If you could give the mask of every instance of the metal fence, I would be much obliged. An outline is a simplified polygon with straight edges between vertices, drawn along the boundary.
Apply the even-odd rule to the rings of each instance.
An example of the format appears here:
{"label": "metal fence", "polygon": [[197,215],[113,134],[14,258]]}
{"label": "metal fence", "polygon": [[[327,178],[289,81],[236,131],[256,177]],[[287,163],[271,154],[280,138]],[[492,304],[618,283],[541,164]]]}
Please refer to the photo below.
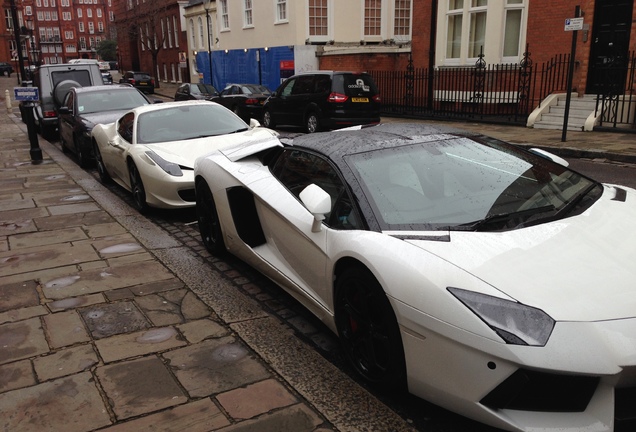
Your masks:
{"label": "metal fence", "polygon": [[521,124],[525,124],[527,117],[545,96],[553,92],[566,90],[568,66],[570,59],[569,54],[556,56],[538,67],[533,64],[527,49],[520,64],[502,64],[488,65],[481,53],[474,67],[460,67],[438,68],[431,70],[424,68],[414,68],[410,60],[406,72],[386,71],[376,71],[370,72],[376,82],[383,100],[382,109],[384,115],[404,115],[428,118],[462,118]]}
{"label": "metal fence", "polygon": [[605,65],[597,70],[599,82],[601,82],[600,91],[597,96],[596,111],[596,115],[599,116],[599,126],[614,128],[627,126],[636,129],[636,53],[632,51],[626,59],[613,59]]}

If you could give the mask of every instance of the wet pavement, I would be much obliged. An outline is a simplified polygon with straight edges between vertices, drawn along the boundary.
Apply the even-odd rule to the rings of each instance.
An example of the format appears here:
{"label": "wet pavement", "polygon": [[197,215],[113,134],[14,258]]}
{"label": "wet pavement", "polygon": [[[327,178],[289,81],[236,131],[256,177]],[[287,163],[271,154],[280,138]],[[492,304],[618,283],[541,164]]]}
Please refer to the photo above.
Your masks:
{"label": "wet pavement", "polygon": [[[413,427],[293,335],[295,331],[312,324],[298,321],[296,330],[266,310],[228,281],[224,266],[201,248],[155,225],[124,203],[48,141],[38,141],[44,158],[38,165],[31,162],[26,127],[15,114],[17,103],[0,114],[0,430],[19,431],[64,430],[68,432],[145,430],[182,431],[409,431]],[[568,132],[568,142],[560,143],[561,132],[504,126],[466,123],[456,124],[523,145],[544,147],[566,156],[576,154],[627,162],[636,161],[636,135],[626,133]],[[0,77],[1,94],[17,85],[15,79]],[[175,94],[169,83],[156,93]],[[258,290],[246,283],[242,290]]]}

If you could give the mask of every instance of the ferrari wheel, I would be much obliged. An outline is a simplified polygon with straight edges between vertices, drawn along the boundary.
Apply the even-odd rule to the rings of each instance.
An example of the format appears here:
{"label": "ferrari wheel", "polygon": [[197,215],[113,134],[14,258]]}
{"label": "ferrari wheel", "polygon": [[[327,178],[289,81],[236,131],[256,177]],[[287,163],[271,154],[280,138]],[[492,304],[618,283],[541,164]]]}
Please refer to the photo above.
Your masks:
{"label": "ferrari wheel", "polygon": [[308,114],[306,121],[306,131],[309,133],[313,133],[318,131],[320,126],[318,118],[315,112],[312,112]]}
{"label": "ferrari wheel", "polygon": [[145,213],[148,209],[148,206],[146,202],[146,196],[144,186],[138,170],[134,162],[129,162],[129,171],[131,187],[131,191],[133,196],[133,200],[135,208],[141,213]]}
{"label": "ferrari wheel", "polygon": [[110,182],[111,178],[106,169],[100,152],[97,144],[93,141],[93,146],[96,164],[97,169],[99,177],[102,183],[106,184]]}
{"label": "ferrari wheel", "polygon": [[337,277],[335,291],[335,316],[338,333],[345,356],[354,369],[367,381],[378,386],[400,390],[404,389],[406,372],[404,356],[399,327],[392,308],[381,286],[369,270],[361,266],[347,268]]}
{"label": "ferrari wheel", "polygon": [[202,241],[207,250],[214,255],[221,255],[226,251],[225,247],[217,211],[212,193],[209,187],[205,181],[199,181],[196,186],[196,211],[198,220],[199,230],[201,234]]}

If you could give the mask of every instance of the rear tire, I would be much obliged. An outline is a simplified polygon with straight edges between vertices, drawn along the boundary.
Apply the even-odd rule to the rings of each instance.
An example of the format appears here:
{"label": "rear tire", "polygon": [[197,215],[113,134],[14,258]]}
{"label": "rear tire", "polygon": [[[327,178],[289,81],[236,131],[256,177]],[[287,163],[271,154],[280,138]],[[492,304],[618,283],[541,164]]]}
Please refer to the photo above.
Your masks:
{"label": "rear tire", "polygon": [[263,126],[267,128],[275,128],[275,124],[272,117],[271,113],[269,110],[265,110],[263,114]]}
{"label": "rear tire", "polygon": [[78,139],[74,136],[74,140],[73,144],[75,147],[77,152],[77,156],[79,164],[80,167],[85,169],[89,167],[91,162],[90,153],[90,152],[87,153],[82,147],[82,145],[78,143]]}
{"label": "rear tire", "polygon": [[220,256],[226,252],[226,248],[224,242],[222,232],[216,207],[212,193],[207,183],[202,180],[197,181],[195,189],[196,193],[196,210],[199,228],[201,235],[202,241],[206,249],[213,255]]}
{"label": "rear tire", "polygon": [[315,112],[311,112],[307,115],[306,122],[306,129],[307,133],[313,133],[319,131],[320,127],[320,123],[318,118]]}
{"label": "rear tire", "polygon": [[344,270],[337,278],[335,289],[335,315],[336,325],[344,354],[352,367],[369,383],[385,388],[402,391],[406,388],[406,370],[403,347],[398,324],[392,307],[380,284],[369,270],[361,265],[357,265]]}

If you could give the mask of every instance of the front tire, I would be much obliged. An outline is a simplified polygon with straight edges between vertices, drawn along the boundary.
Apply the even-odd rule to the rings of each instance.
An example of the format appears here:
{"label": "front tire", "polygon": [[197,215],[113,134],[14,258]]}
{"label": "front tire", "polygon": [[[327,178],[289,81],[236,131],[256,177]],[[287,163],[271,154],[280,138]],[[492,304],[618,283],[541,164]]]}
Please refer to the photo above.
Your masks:
{"label": "front tire", "polygon": [[359,265],[346,269],[337,277],[335,289],[335,315],[336,325],[344,354],[357,373],[370,383],[382,387],[400,391],[406,389],[406,371],[403,348],[398,324],[393,309],[380,284],[367,268]]}
{"label": "front tire", "polygon": [[97,169],[100,179],[103,184],[107,184],[111,182],[111,178],[107,171],[102,158],[101,153],[97,144],[94,140],[93,142],[93,146],[96,164]]}
{"label": "front tire", "polygon": [[196,210],[199,228],[201,235],[202,241],[206,249],[212,254],[218,256],[223,255],[226,251],[218,215],[212,193],[207,183],[203,180],[199,180],[196,185]]}
{"label": "front tire", "polygon": [[146,197],[145,190],[141,177],[137,168],[132,160],[129,164],[129,173],[134,206],[142,214],[148,212],[148,205],[146,201]]}

